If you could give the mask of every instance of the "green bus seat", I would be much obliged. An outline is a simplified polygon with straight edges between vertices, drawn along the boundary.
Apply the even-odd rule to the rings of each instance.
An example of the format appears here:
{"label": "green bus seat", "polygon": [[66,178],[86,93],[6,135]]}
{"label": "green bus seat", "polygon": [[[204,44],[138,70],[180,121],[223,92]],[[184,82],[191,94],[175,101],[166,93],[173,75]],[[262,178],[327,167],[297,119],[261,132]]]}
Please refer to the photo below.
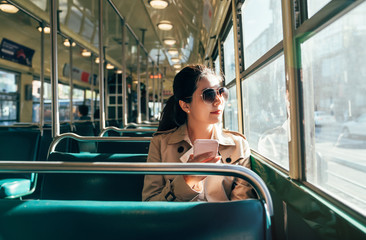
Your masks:
{"label": "green bus seat", "polygon": [[254,239],[259,240],[271,238],[268,232],[264,206],[261,200],[247,200],[215,203],[199,202],[114,202],[88,201],[66,201],[32,200],[25,201],[15,200],[0,200],[0,239],[30,239],[45,240],[51,239],[55,240],[62,239],[193,239]]}
{"label": "green bus seat", "polygon": [[[81,136],[95,136],[94,125],[92,122],[77,122],[79,123],[75,123],[75,129],[73,132]],[[95,142],[83,142],[72,140],[71,140],[73,148],[73,152],[90,152],[92,153],[97,151],[97,146]]]}
{"label": "green bus seat", "polygon": [[[142,192],[144,176],[142,175],[105,174],[94,174],[76,173],[58,174],[42,174],[43,181],[42,182],[40,198],[43,199],[66,200],[93,200],[116,201],[141,201],[141,192]],[[146,162],[147,154],[108,154],[86,153],[68,153],[52,152],[49,157],[48,161],[79,162]]]}
{"label": "green bus seat", "polygon": [[[0,161],[7,161],[11,160],[18,161],[33,161],[37,160],[37,156],[39,147],[40,137],[40,131],[36,130],[33,131],[29,130],[24,131],[0,131],[0,144],[1,148],[0,155]],[[23,173],[12,174],[0,173],[0,198],[13,198],[20,197],[31,194],[34,190],[34,186],[36,181],[36,173]]]}

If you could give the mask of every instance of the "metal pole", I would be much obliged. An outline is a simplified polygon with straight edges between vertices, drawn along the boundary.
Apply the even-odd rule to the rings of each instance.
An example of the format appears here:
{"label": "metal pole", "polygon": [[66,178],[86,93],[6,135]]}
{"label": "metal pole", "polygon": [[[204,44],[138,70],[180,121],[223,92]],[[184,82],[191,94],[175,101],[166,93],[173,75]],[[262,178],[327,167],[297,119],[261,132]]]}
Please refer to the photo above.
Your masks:
{"label": "metal pole", "polygon": [[138,82],[137,87],[137,123],[141,123],[141,86],[140,69],[140,49],[141,49],[137,41],[137,78]]}
{"label": "metal pole", "polygon": [[41,22],[41,26],[42,30],[41,35],[41,53],[40,51],[41,59],[41,63],[40,68],[41,66],[40,77],[40,84],[41,82],[40,91],[40,129],[43,136],[44,117],[44,44],[44,24],[45,23]]}
{"label": "metal pole", "polygon": [[145,95],[146,107],[145,105],[146,111],[146,120],[149,121],[149,83],[148,85],[149,81],[148,64],[149,64],[148,55],[147,53],[146,55],[146,74],[145,91]]}
{"label": "metal pole", "polygon": [[237,102],[237,107],[238,115],[237,113],[238,125],[238,130],[240,133],[244,133],[243,130],[243,124],[242,103],[242,91],[241,87],[240,68],[239,51],[236,50],[240,48],[239,46],[238,31],[238,23],[236,5],[236,1],[232,0],[233,18],[233,25],[234,45],[235,50],[236,48],[235,55],[235,68],[236,88],[236,92],[238,101]]}
{"label": "metal pole", "polygon": [[166,73],[166,67],[164,67],[164,73],[162,74],[161,83],[160,93],[161,95],[161,109],[160,107],[161,111],[160,112],[162,111],[164,102],[163,95],[163,88],[164,80]]}
{"label": "metal pole", "polygon": [[153,108],[153,118],[155,118],[155,113],[156,115],[155,110],[155,63],[153,66],[153,94],[152,98]]}
{"label": "metal pole", "polygon": [[105,98],[104,93],[104,61],[103,40],[103,0],[99,0],[99,51],[99,60],[100,58],[99,65],[99,89],[100,99],[99,103],[100,115],[100,130],[102,131],[105,127],[105,119],[104,102]]}
{"label": "metal pole", "polygon": [[301,147],[300,130],[301,126],[299,101],[297,97],[299,90],[298,82],[296,76],[297,71],[296,62],[296,54],[294,40],[294,29],[295,29],[293,5],[292,1],[282,0],[282,9],[283,31],[283,40],[285,63],[286,89],[289,93],[290,111],[288,114],[288,121],[290,121],[289,134],[290,138],[288,142],[289,156],[290,161],[289,166],[289,174],[292,179],[301,180],[305,177],[303,175],[304,171],[301,162]]}
{"label": "metal pole", "polygon": [[70,44],[69,49],[69,85],[70,89],[69,98],[69,107],[70,113],[69,111],[70,123],[71,129],[74,129],[72,128],[73,126],[73,80],[72,76],[73,66],[73,58],[72,47],[73,41],[71,40],[69,40]]}
{"label": "metal pole", "polygon": [[51,7],[50,13],[51,31],[50,37],[51,39],[51,76],[52,98],[52,108],[51,106],[52,114],[52,138],[57,137],[60,133],[59,113],[58,100],[58,71],[57,67],[58,67],[57,44],[57,28],[58,24],[57,11],[57,7],[56,0],[51,0],[50,3],[51,3],[50,7]]}
{"label": "metal pole", "polygon": [[126,67],[126,28],[125,23],[122,19],[121,21],[122,29],[122,66],[123,70],[122,77],[122,93],[123,99],[122,97],[123,113],[123,117],[122,115],[123,121],[123,125],[124,127],[127,126],[127,102],[127,85],[126,76],[127,72]]}
{"label": "metal pole", "polygon": [[116,71],[115,74],[115,120],[118,121],[118,75]]}
{"label": "metal pole", "polygon": [[94,93],[94,68],[93,53],[90,58],[91,62],[91,78],[90,82],[91,86],[90,84],[91,94],[91,119],[93,123],[94,121],[94,111],[95,113],[94,104],[94,97],[93,99]]}
{"label": "metal pole", "polygon": [[[107,61],[103,61],[106,63],[102,65],[104,66],[105,78],[104,93],[105,99],[104,104],[105,102],[105,118],[106,122],[105,125],[107,125],[107,123],[109,120],[109,110],[110,100],[108,92],[109,91],[108,80],[109,72],[106,68]],[[105,48],[103,48],[104,50],[104,54],[105,52]]]}

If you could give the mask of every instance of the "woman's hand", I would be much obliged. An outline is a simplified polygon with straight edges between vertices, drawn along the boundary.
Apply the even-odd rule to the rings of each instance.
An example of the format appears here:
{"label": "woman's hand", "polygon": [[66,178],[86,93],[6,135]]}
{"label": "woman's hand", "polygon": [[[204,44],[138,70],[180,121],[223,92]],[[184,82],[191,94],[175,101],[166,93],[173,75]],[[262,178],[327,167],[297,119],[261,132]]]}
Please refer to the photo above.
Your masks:
{"label": "woman's hand", "polygon": [[[197,157],[193,157],[193,154],[191,154],[187,162],[188,163],[214,163],[218,162],[221,158],[221,156],[210,157],[211,153],[209,152],[195,156]],[[200,181],[204,180],[207,176],[187,175],[183,175],[184,179],[189,186],[194,190],[199,192],[202,191],[202,182]]]}

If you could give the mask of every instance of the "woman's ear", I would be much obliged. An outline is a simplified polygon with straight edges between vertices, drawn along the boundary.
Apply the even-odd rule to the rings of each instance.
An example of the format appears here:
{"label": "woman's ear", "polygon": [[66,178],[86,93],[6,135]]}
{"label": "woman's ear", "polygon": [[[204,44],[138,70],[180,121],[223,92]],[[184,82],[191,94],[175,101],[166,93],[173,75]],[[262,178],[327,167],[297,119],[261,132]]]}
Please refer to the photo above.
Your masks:
{"label": "woman's ear", "polygon": [[179,100],[179,104],[181,108],[184,112],[189,113],[190,111],[190,107],[189,103],[187,103],[181,100]]}

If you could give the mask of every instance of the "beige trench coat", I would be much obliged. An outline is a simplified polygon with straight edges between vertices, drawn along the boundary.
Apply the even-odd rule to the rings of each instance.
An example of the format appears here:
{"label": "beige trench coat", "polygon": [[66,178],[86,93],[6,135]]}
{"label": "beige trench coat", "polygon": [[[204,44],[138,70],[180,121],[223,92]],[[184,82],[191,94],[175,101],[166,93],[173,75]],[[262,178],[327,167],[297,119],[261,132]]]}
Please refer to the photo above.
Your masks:
{"label": "beige trench coat", "polygon": [[[252,189],[248,183],[243,180],[231,177],[217,176],[208,176],[204,181],[203,193],[199,193],[191,189],[186,183],[182,175],[146,175],[145,177],[142,198],[145,201],[199,201],[198,195],[200,194],[200,198],[210,202],[216,202],[234,200],[238,200],[256,197]],[[187,127],[185,124],[177,128],[166,131],[162,131],[156,132],[150,144],[149,152],[147,162],[182,162],[181,157],[192,148],[192,144],[188,136]],[[249,162],[250,150],[249,146],[244,136],[239,133],[224,130],[220,131],[218,126],[214,126],[213,138],[219,141],[219,154],[222,156],[221,163],[226,164],[239,164],[244,166],[250,168],[250,160]]]}

